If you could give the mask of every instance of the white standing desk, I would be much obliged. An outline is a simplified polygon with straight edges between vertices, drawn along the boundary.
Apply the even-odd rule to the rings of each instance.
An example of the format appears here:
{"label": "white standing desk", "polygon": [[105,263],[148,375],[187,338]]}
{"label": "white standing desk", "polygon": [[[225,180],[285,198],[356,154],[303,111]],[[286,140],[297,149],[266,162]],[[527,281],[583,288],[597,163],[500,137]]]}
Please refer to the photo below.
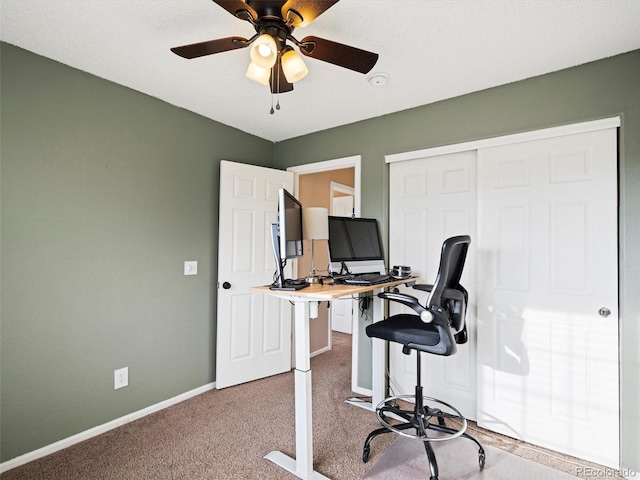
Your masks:
{"label": "white standing desk", "polygon": [[[310,354],[309,320],[317,316],[317,302],[353,296],[403,284],[415,282],[415,277],[372,286],[336,285],[312,285],[297,291],[270,290],[267,286],[252,287],[250,290],[287,299],[294,304],[295,339],[294,337],[295,353],[294,381],[295,387],[295,413],[296,459],[292,458],[279,451],[272,451],[264,457],[273,462],[302,479],[319,480],[329,478],[313,470],[312,399],[311,391],[312,385]],[[385,372],[386,354],[383,340],[373,339],[372,348],[372,400],[367,408],[374,409],[386,396]],[[373,321],[383,320],[383,301],[374,294],[373,309]]]}

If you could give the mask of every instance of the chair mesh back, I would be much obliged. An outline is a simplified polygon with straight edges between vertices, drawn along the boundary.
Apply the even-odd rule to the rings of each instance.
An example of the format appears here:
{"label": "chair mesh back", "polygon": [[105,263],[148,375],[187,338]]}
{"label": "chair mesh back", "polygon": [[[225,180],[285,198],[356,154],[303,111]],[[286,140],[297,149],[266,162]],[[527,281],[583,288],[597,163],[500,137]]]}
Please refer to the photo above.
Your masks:
{"label": "chair mesh back", "polygon": [[[466,298],[467,292],[460,284],[460,282],[469,244],[471,240],[468,235],[452,237],[446,240],[442,246],[440,264],[437,276],[432,290],[427,302],[427,308],[440,307],[447,311],[456,310],[451,303],[453,299],[447,297],[445,289],[450,289],[459,290]],[[461,315],[452,315],[452,329],[457,332],[461,330],[464,325],[464,310]]]}

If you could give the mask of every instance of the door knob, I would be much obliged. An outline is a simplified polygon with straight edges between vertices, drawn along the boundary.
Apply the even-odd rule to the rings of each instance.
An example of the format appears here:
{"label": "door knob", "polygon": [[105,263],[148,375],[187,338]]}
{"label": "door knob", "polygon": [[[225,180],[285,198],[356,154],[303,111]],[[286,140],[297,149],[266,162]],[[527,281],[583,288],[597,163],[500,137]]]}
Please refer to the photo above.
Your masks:
{"label": "door knob", "polygon": [[225,281],[222,285],[223,289],[229,289],[231,288],[231,284],[230,283]]}
{"label": "door knob", "polygon": [[608,317],[611,313],[611,312],[608,308],[604,307],[601,307],[598,312],[602,317]]}

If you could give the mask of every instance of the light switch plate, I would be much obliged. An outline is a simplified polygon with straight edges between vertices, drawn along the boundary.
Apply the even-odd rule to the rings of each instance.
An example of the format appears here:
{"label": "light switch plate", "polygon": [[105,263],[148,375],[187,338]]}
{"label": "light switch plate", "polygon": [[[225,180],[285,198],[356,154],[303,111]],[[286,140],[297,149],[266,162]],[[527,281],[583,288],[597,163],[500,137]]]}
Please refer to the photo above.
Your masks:
{"label": "light switch plate", "polygon": [[185,261],[184,264],[184,275],[197,275],[197,261]]}

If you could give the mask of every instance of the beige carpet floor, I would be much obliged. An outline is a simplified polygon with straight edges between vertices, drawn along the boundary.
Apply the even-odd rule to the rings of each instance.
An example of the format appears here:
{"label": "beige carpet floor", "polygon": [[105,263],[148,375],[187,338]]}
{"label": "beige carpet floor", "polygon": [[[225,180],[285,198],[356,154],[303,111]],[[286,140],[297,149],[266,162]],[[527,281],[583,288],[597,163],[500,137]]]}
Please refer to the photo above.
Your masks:
{"label": "beige carpet floor", "polygon": [[[86,480],[159,479],[163,480],[238,479],[281,480],[296,478],[262,457],[271,451],[279,450],[290,456],[295,456],[294,423],[294,388],[292,371],[265,379],[221,390],[213,390],[48,456],[10,470],[0,475],[1,480]],[[314,452],[315,469],[334,480],[363,479],[397,438],[391,434],[378,437],[372,447],[369,463],[364,464],[361,459],[363,442],[369,432],[379,426],[374,413],[347,404],[343,401],[354,394],[350,391],[351,336],[334,333],[332,350],[312,359]],[[483,443],[574,475],[577,468],[590,464],[483,431],[471,425],[473,432]],[[388,468],[385,478],[402,479]],[[441,472],[445,472],[446,460],[442,460]],[[613,477],[597,475],[600,479]]]}

